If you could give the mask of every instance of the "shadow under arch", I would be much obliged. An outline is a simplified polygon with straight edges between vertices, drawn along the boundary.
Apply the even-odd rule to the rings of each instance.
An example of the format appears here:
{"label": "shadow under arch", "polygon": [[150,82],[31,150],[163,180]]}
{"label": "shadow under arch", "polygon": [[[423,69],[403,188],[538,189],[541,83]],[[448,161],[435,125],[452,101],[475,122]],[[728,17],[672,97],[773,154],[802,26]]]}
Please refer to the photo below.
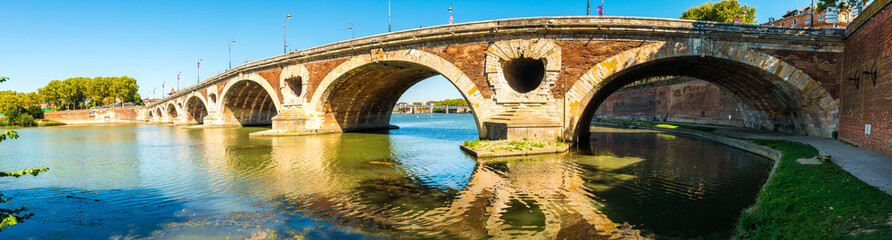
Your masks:
{"label": "shadow under arch", "polygon": [[479,136],[485,136],[485,128],[481,127],[480,114],[475,108],[480,107],[484,100],[474,84],[459,68],[441,57],[423,51],[413,50],[400,50],[386,53],[373,59],[368,56],[360,56],[352,58],[337,67],[321,81],[316,91],[312,93],[309,106],[311,110],[325,114],[323,126],[332,130],[350,132],[388,129],[392,111],[399,98],[411,87],[421,81],[440,74],[456,87],[472,111]]}
{"label": "shadow under arch", "polygon": [[278,114],[280,108],[279,103],[272,97],[276,96],[269,86],[266,86],[262,83],[252,79],[240,79],[232,82],[224,88],[220,104],[225,123],[237,123],[242,126],[263,126],[272,124],[272,118]]}
{"label": "shadow under arch", "polygon": [[[820,102],[822,95],[828,95],[821,88],[801,89],[793,85],[790,77],[783,78],[774,73],[750,64],[730,59],[708,56],[674,56],[649,61],[628,67],[606,77],[595,87],[590,99],[585,104],[576,126],[574,139],[584,150],[589,147],[590,124],[596,110],[606,98],[624,86],[641,79],[662,76],[685,76],[700,79],[715,85],[730,95],[737,103],[743,116],[746,127],[802,135],[812,135],[829,137],[829,131],[826,126],[836,126],[825,117],[831,112],[815,102]],[[805,76],[802,81],[814,81]],[[811,95],[823,91],[823,94]],[[784,63],[788,67],[793,67]]]}
{"label": "shadow under arch", "polygon": [[195,122],[199,124],[203,124],[204,117],[206,117],[209,113],[207,107],[207,105],[204,100],[197,96],[190,96],[186,102],[184,111],[186,114],[189,122]]}
{"label": "shadow under arch", "polygon": [[155,119],[158,120],[162,119],[163,117],[161,107],[157,107],[153,110],[155,113]]}
{"label": "shadow under arch", "polygon": [[173,118],[171,119],[178,117],[178,112],[174,103],[169,103],[166,108],[168,117]]}

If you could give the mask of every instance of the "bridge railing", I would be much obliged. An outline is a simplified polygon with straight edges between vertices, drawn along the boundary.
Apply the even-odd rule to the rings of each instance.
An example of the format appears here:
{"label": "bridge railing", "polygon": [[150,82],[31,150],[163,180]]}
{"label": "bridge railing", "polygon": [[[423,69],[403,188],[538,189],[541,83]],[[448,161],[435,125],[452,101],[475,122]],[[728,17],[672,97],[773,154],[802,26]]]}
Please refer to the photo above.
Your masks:
{"label": "bridge railing", "polygon": [[473,39],[483,37],[494,37],[521,34],[574,34],[589,35],[594,38],[617,34],[673,37],[694,36],[742,41],[811,43],[816,44],[841,44],[846,29],[785,27],[724,23],[675,19],[632,17],[539,17],[492,20],[445,25],[406,30],[363,37],[301,50],[242,65],[207,79],[197,84],[180,90],[146,107],[152,107],[240,74],[260,69],[283,65],[293,62],[303,62],[348,55],[376,48],[383,48],[461,39]]}

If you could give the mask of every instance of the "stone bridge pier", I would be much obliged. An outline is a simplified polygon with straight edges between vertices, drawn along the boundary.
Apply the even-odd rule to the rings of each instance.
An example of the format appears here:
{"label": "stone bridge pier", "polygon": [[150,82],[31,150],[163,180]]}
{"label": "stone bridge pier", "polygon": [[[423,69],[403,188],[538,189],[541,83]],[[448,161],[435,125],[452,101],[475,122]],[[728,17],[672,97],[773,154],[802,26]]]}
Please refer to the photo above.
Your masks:
{"label": "stone bridge pier", "polygon": [[839,85],[844,31],[836,29],[809,29],[715,23],[669,19],[617,17],[552,17],[495,20],[415,29],[361,38],[290,53],[243,65],[185,89],[148,106],[150,120],[161,123],[198,124],[213,126],[271,125],[272,129],[263,133],[267,135],[296,135],[390,129],[391,112],[399,97],[413,85],[432,76],[443,75],[469,104],[481,139],[530,139],[573,142],[588,139],[589,126],[594,112],[604,99],[618,89],[637,80],[661,76],[686,76],[710,82],[729,94],[736,102],[747,127],[797,134],[829,137],[837,128]]}

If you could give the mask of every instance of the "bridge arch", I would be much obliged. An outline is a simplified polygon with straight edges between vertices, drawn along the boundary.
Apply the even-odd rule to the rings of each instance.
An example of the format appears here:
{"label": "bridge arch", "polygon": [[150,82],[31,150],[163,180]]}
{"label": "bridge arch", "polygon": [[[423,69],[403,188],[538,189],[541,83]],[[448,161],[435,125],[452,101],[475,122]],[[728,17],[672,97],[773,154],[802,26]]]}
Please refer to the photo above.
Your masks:
{"label": "bridge arch", "polygon": [[199,124],[203,124],[205,118],[209,113],[207,105],[209,106],[206,100],[197,94],[193,94],[187,98],[184,108],[184,113],[186,114],[188,122],[194,122]]}
{"label": "bridge arch", "polygon": [[[601,62],[592,68],[575,82],[568,94],[572,116],[570,128],[565,129],[565,136],[570,135],[576,140],[587,141],[589,130],[589,126],[594,113],[602,102],[615,91],[632,82],[649,77],[673,75],[694,77],[712,83],[728,93],[738,102],[746,127],[805,135],[829,137],[836,126],[836,114],[838,110],[838,101],[830,96],[820,83],[792,65],[767,54],[741,46],[711,45],[704,44],[694,46],[683,43],[657,43],[623,52]],[[716,48],[704,51],[703,45]]]}
{"label": "bridge arch", "polygon": [[278,99],[275,89],[265,80],[257,74],[249,74],[237,80],[229,81],[223,89],[220,99],[217,102],[217,108],[227,123],[236,123],[242,126],[261,125],[272,125],[272,117],[276,116],[282,108],[282,106]]}
{"label": "bridge arch", "polygon": [[166,109],[167,116],[172,120],[178,117],[179,116],[177,106],[172,102],[167,104]]}
{"label": "bridge arch", "polygon": [[155,120],[157,121],[161,121],[162,118],[163,120],[162,107],[156,107],[152,110],[155,112]]}
{"label": "bridge arch", "polygon": [[312,112],[325,113],[324,128],[346,131],[357,131],[388,128],[392,109],[402,94],[416,83],[436,75],[442,75],[455,86],[471,109],[480,136],[486,136],[481,123],[482,114],[478,111],[485,102],[481,94],[468,76],[452,63],[436,55],[418,50],[397,50],[353,57],[333,69],[319,84],[305,108]]}

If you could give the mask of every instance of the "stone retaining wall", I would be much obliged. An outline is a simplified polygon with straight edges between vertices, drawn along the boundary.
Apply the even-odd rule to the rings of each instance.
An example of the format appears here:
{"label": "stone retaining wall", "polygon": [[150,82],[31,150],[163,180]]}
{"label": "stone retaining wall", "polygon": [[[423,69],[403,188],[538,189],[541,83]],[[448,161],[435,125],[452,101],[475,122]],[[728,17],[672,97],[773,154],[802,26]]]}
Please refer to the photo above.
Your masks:
{"label": "stone retaining wall", "polygon": [[102,109],[88,109],[80,110],[62,111],[48,112],[44,113],[44,118],[47,119],[70,124],[89,123],[112,123],[137,121],[139,112],[143,108],[140,106],[134,106],[132,107],[126,107]]}

